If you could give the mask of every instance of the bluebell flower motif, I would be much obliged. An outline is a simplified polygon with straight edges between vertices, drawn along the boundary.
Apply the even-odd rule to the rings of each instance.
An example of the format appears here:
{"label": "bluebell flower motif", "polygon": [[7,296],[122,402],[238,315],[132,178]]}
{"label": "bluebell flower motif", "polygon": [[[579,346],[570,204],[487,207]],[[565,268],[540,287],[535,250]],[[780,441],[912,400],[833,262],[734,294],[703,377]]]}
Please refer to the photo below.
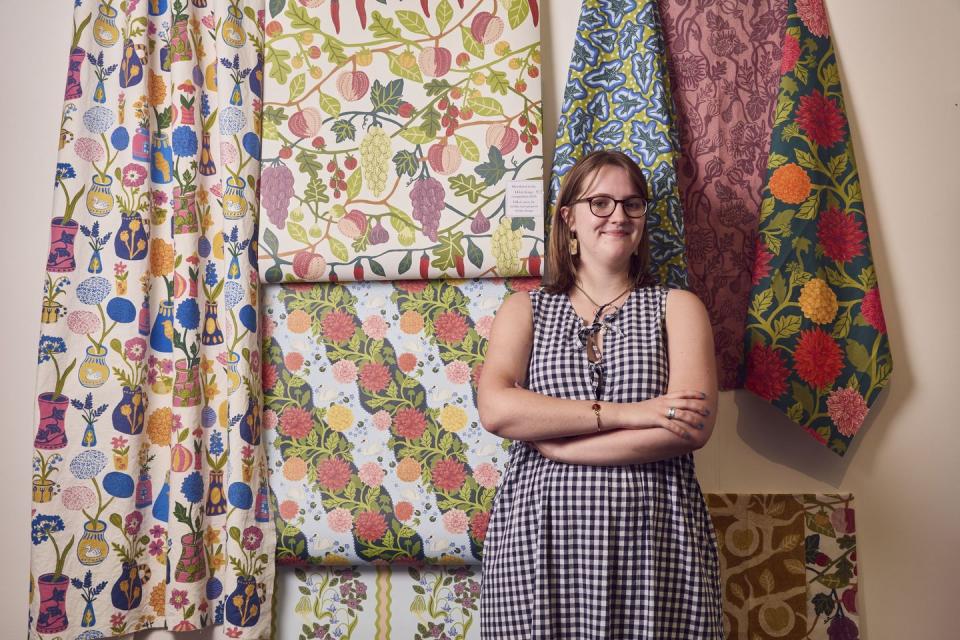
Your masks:
{"label": "bluebell flower motif", "polygon": [[48,540],[53,533],[64,531],[65,526],[61,516],[40,514],[35,516],[32,522],[31,532],[32,544],[38,545]]}
{"label": "bluebell flower motif", "polygon": [[175,129],[172,135],[172,142],[173,152],[180,157],[194,156],[198,148],[198,139],[196,133],[192,127],[187,125],[181,125]]}
{"label": "bluebell flower motif", "polygon": [[211,434],[209,442],[209,451],[211,455],[218,456],[222,454],[224,450],[224,447],[221,432],[216,431]]}
{"label": "bluebell flower motif", "polygon": [[219,279],[215,263],[211,262],[207,262],[205,269],[205,282],[208,287],[214,287],[218,283]]}
{"label": "bluebell flower motif", "polygon": [[182,494],[190,503],[195,504],[199,503],[203,497],[204,489],[204,483],[203,478],[199,471],[194,471],[187,476],[183,481],[181,487]]}
{"label": "bluebell flower motif", "polygon": [[201,95],[201,115],[205,118],[210,115],[210,107],[208,94],[204,91]]}
{"label": "bluebell flower motif", "polygon": [[179,322],[184,329],[194,330],[199,326],[200,318],[200,313],[198,305],[194,298],[188,298],[178,305],[176,316]]}
{"label": "bluebell flower motif", "polygon": [[91,449],[80,453],[71,460],[69,467],[71,472],[77,479],[82,480],[90,479],[98,475],[105,468],[107,461],[105,454],[99,450]]}
{"label": "bluebell flower motif", "polygon": [[98,276],[91,276],[83,281],[77,286],[76,293],[77,298],[85,304],[92,305],[97,305],[103,302],[110,293],[111,289],[110,281],[105,278]]}

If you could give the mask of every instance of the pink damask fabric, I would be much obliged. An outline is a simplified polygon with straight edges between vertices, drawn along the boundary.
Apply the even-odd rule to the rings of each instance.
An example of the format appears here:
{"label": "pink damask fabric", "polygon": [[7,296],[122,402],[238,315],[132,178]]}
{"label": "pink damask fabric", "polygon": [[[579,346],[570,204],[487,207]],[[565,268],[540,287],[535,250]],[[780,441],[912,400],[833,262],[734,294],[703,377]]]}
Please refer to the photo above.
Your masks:
{"label": "pink damask fabric", "polygon": [[689,286],[707,306],[714,330],[720,388],[724,390],[740,387],[743,341],[762,190],[766,176],[772,125],[779,84],[783,37],[787,6],[782,0],[760,0],[752,3],[705,0],[659,0],[665,37],[682,154],[679,160],[678,179],[684,214]]}

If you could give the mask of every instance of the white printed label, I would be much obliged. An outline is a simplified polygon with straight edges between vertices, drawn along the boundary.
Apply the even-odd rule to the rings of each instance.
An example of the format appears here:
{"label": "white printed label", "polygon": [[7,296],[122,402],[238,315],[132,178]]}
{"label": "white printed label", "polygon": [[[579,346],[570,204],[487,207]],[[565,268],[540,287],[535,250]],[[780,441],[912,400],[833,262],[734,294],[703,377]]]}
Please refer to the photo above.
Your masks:
{"label": "white printed label", "polygon": [[506,190],[505,213],[506,217],[531,217],[538,219],[543,216],[544,204],[543,181],[535,180],[517,180],[508,182]]}

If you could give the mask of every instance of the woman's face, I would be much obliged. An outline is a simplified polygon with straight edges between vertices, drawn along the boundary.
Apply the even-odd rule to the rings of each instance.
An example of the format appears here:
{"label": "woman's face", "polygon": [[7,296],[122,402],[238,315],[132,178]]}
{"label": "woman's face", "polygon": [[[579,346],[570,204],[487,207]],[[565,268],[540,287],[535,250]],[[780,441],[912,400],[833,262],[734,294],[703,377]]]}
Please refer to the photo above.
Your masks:
{"label": "woman's face", "polygon": [[[645,217],[633,218],[627,216],[621,202],[616,205],[612,214],[604,219],[591,214],[589,202],[584,201],[562,208],[561,212],[579,241],[579,251],[582,259],[597,261],[620,267],[629,263],[630,256],[639,244],[644,230]],[[618,200],[640,195],[626,170],[618,166],[604,166],[585,182],[586,190],[574,199],[578,200],[600,195],[608,196]]]}

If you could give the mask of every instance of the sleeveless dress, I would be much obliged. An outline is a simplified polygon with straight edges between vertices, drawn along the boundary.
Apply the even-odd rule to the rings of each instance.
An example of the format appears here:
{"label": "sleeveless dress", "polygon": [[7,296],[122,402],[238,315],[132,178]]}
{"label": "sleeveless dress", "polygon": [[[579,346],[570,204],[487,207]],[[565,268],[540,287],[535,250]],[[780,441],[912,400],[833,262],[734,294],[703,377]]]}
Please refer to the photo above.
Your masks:
{"label": "sleeveless dress", "polygon": [[[495,495],[483,551],[480,608],[481,640],[602,640],[635,639],[719,640],[724,637],[716,537],[695,472],[693,453],[651,463],[603,466],[570,464],[549,460],[522,441],[512,441],[503,477]],[[525,388],[554,397],[631,403],[664,394],[669,383],[664,314],[667,288],[654,286],[634,289],[618,311],[599,316],[589,326],[579,317],[566,294],[549,294],[541,288],[531,291],[534,337]],[[590,363],[585,352],[588,336],[606,325],[599,364]]]}

